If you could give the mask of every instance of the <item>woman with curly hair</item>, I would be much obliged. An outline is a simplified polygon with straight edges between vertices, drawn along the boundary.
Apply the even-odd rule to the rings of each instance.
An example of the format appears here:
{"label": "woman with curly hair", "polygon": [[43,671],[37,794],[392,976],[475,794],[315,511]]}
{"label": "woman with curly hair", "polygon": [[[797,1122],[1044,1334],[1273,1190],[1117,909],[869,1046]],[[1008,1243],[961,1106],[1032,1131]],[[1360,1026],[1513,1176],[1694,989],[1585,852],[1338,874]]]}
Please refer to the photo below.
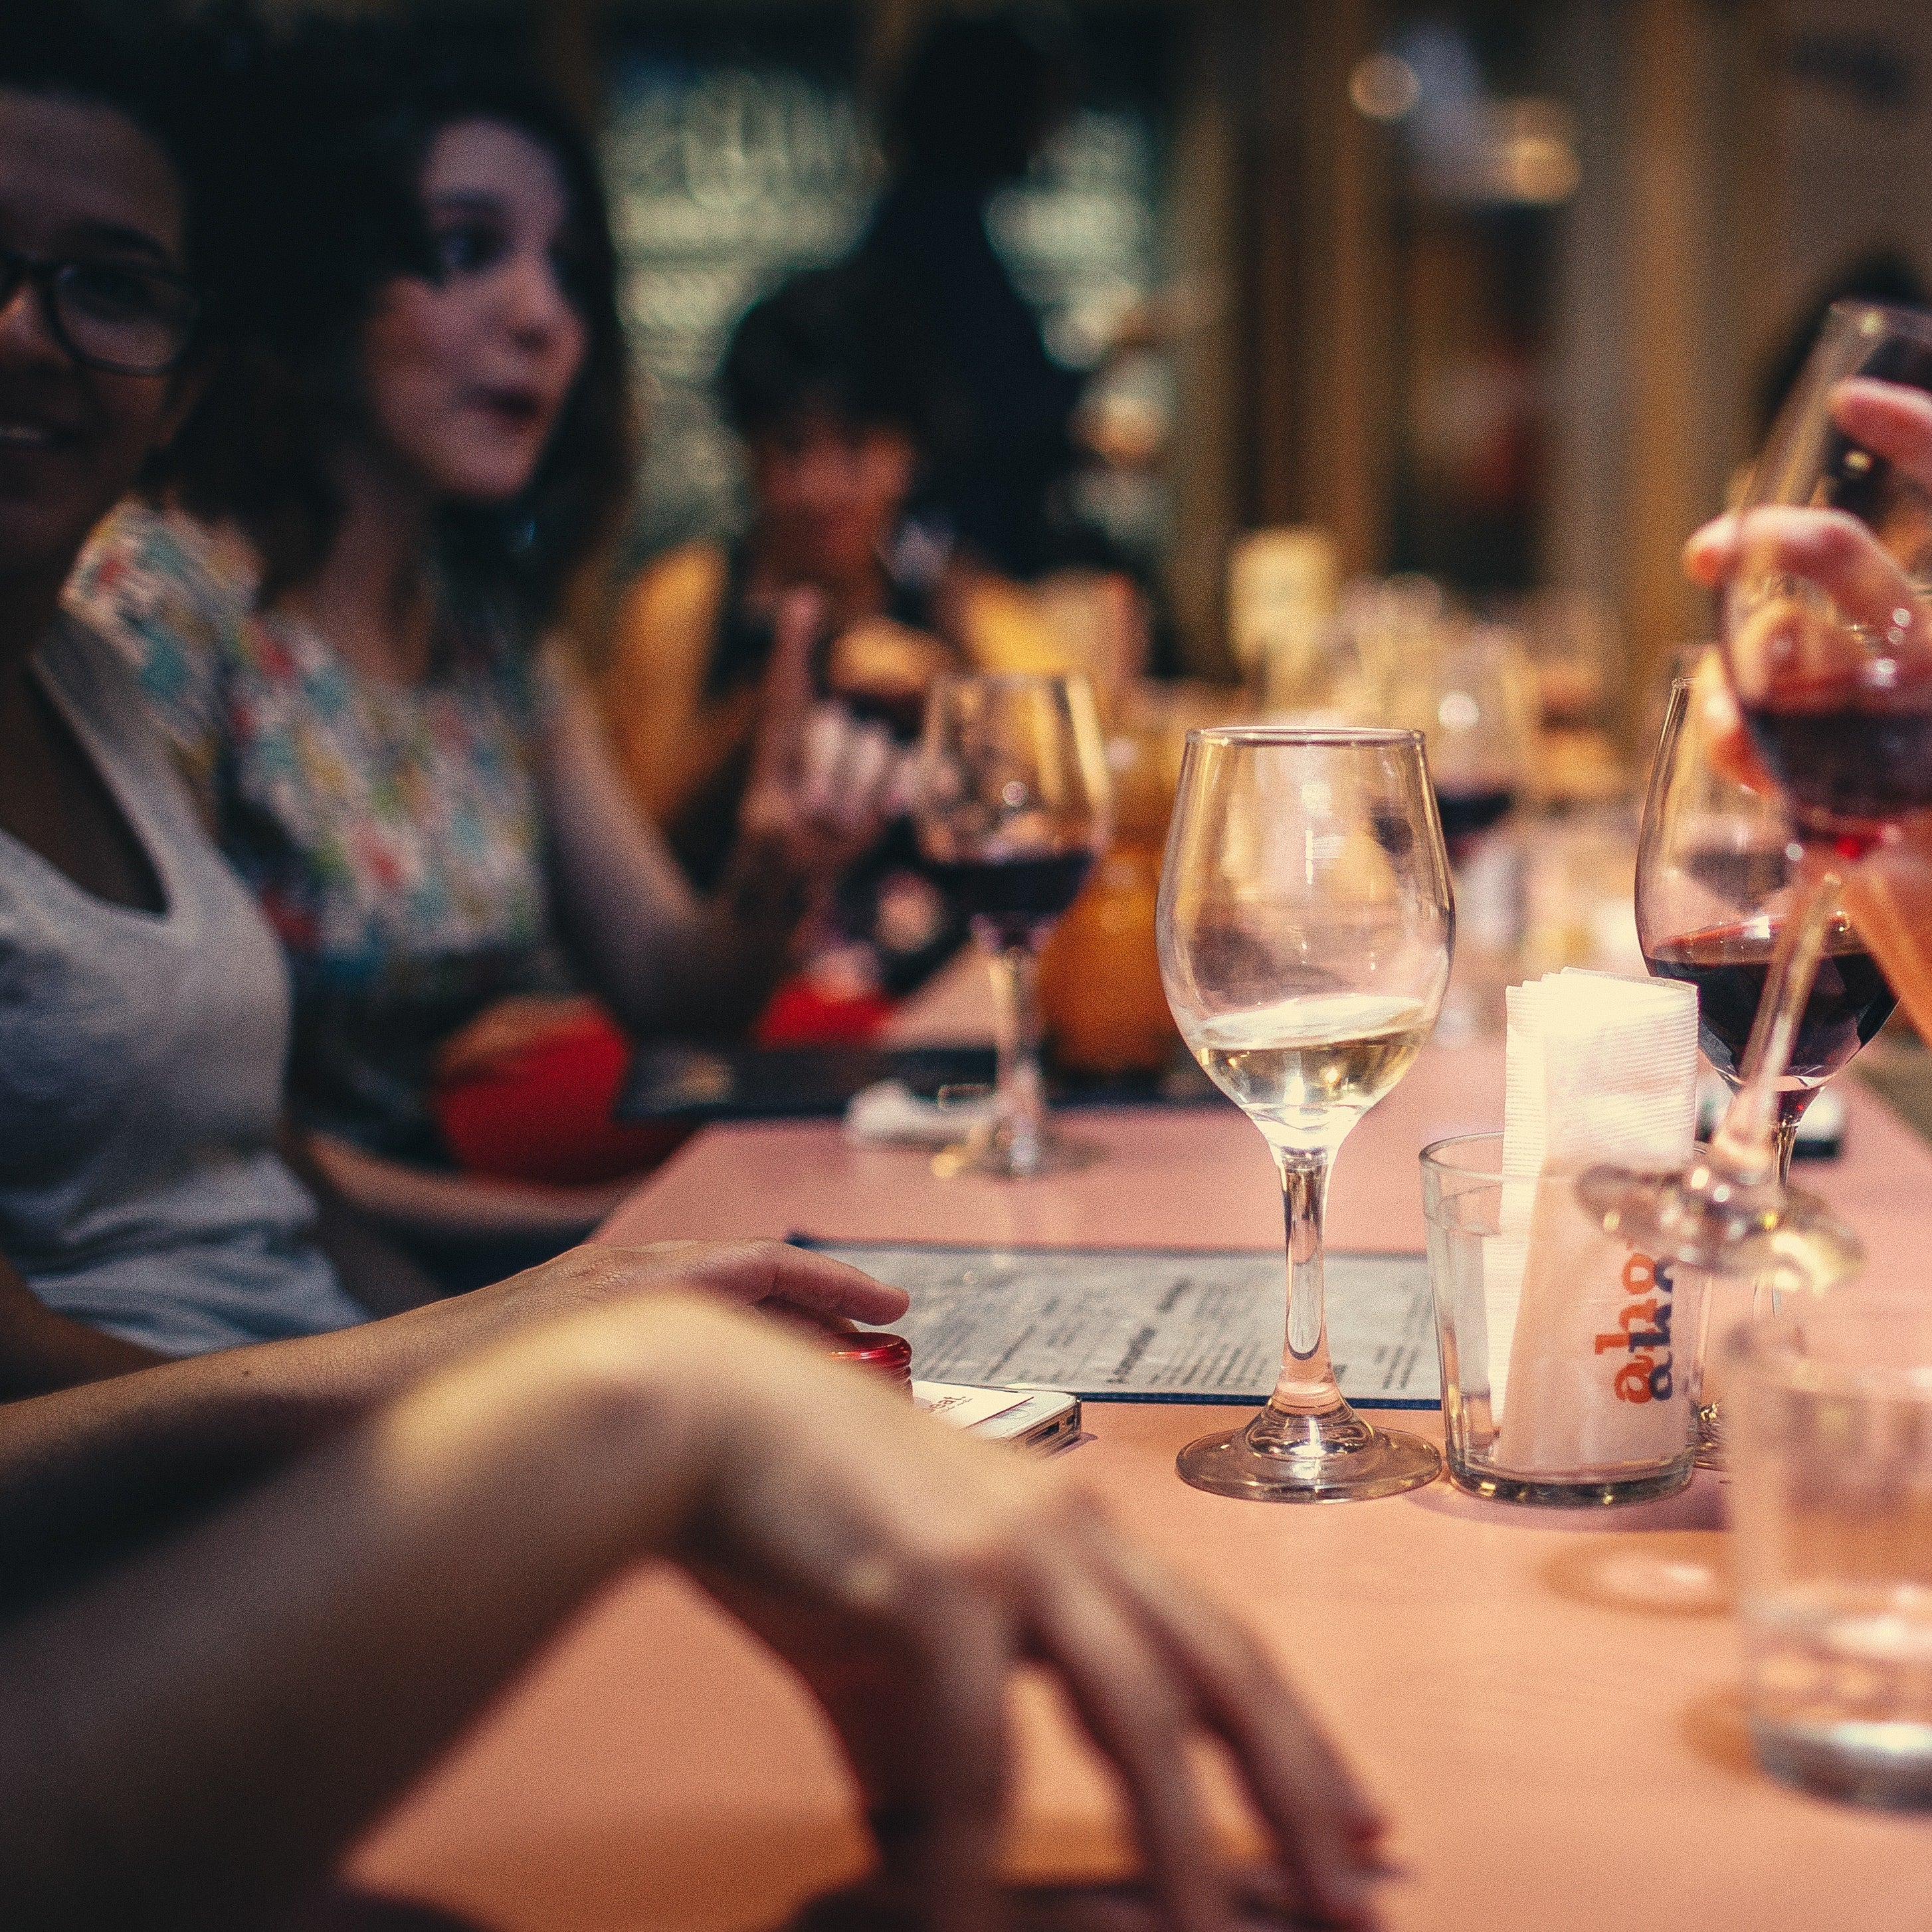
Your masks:
{"label": "woman with curly hair", "polygon": [[847,855],[871,837],[890,758],[883,733],[814,707],[803,662],[818,621],[808,596],[788,600],[777,625],[782,664],[758,722],[752,773],[716,889],[697,897],[622,791],[590,701],[547,634],[572,572],[593,552],[621,506],[632,460],[614,254],[596,164],[580,134],[540,88],[502,62],[379,25],[311,22],[262,56],[246,142],[256,185],[248,280],[226,323],[237,346],[209,403],[169,455],[158,490],[110,520],[70,586],[70,605],[126,649],[218,840],[265,906],[292,962],[296,1004],[290,1105],[319,1166],[354,1204],[440,1257],[485,1243],[493,1263],[562,1244],[591,1226],[614,1201],[600,1090],[579,1185],[542,1185],[458,1172],[437,1129],[432,1090],[584,1022],[585,991],[629,1028],[722,1029],[748,1020],[784,970],[792,934]]}

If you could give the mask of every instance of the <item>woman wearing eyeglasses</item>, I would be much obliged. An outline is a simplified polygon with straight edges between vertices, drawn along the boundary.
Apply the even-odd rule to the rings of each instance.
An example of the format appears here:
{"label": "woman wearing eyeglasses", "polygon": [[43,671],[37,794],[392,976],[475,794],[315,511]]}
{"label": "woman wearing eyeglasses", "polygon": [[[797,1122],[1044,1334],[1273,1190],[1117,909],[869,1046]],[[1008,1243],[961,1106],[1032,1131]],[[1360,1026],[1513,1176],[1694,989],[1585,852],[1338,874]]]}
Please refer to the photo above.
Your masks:
{"label": "woman wearing eyeglasses", "polygon": [[[779,1291],[824,1312],[890,1320],[904,1298],[821,1256],[754,1244],[583,1251],[524,1279],[360,1328],[147,1366],[130,1344],[98,1341],[96,1382],[7,1405],[0,1430],[0,1901],[7,1929],[277,1926],[593,1593],[642,1561],[680,1565],[817,1685],[863,1786],[898,1898],[874,1902],[862,1923],[989,1925],[1010,1762],[1001,1714],[1022,1660],[1054,1674],[1123,1779],[1166,1923],[1217,1931],[1233,1921],[1228,1881],[1186,1767],[1195,1732],[1218,1734],[1278,1849],[1265,1876],[1275,1909],[1367,1924],[1379,1820],[1247,1634],[1133,1548],[1054,1472],[950,1432],[866,1376],[716,1304]],[[299,1261],[301,1229],[267,1143],[285,1004],[269,934],[197,830],[184,794],[141,726],[125,668],[58,608],[62,582],[88,528],[184,421],[201,374],[184,290],[205,264],[172,92],[110,57],[72,0],[8,0],[0,20],[0,1246],[73,1222],[58,1274],[124,1288],[143,1270],[185,1316],[196,1270],[291,1319],[330,1285]],[[0,1268],[0,1369],[10,1376],[71,1323],[16,1318],[26,1292]]]}
{"label": "woman wearing eyeglasses", "polygon": [[541,1186],[457,1172],[435,1112],[438,1082],[538,1043],[584,1016],[572,995],[595,993],[629,1030],[719,1030],[748,1022],[788,966],[793,934],[849,858],[875,836],[894,760],[884,730],[814,703],[808,663],[820,616],[808,593],[788,601],[732,850],[716,890],[698,898],[627,797],[590,697],[544,639],[571,573],[596,548],[628,487],[630,454],[614,256],[592,157],[568,119],[523,76],[380,28],[312,25],[266,62],[250,151],[261,194],[249,280],[229,325],[242,345],[195,429],[172,456],[162,496],[113,519],[76,575],[73,604],[130,654],[222,847],[258,894],[290,958],[296,1000],[290,1102],[318,1163],[356,1203],[461,1273],[461,1244],[493,1241],[492,1260],[580,1237],[621,1195],[608,1184]]}

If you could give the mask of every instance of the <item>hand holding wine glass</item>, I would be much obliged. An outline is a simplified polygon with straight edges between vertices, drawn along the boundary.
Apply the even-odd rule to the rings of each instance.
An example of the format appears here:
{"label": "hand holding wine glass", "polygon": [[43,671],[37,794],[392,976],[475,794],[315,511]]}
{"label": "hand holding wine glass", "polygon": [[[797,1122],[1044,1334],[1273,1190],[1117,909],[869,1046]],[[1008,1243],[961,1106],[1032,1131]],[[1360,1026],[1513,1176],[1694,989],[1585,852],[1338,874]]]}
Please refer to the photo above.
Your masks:
{"label": "hand holding wine glass", "polygon": [[[1804,1021],[1814,971],[1831,942],[1842,895],[1855,920],[1862,917],[1864,862],[1900,844],[1904,822],[1932,806],[1932,652],[1926,590],[1932,571],[1932,316],[1844,302],[1836,306],[1756,469],[1744,506],[1718,531],[1699,533],[1688,555],[1694,572],[1724,586],[1724,666],[1754,751],[1789,809],[1805,886],[1779,932],[1737,1091],[1706,1156],[1676,1178],[1595,1168],[1579,1183],[1583,1199],[1609,1229],[1681,1261],[1741,1276],[1775,1270],[1786,1281],[1823,1288],[1855,1270],[1861,1257],[1856,1239],[1816,1202],[1788,1190],[1778,1175],[1780,1094]],[[1912,976],[1897,980],[1910,1002]]]}
{"label": "hand holding wine glass", "polygon": [[1084,1151],[1048,1131],[1040,1062],[1036,980],[1038,953],[1054,925],[1076,898],[1111,832],[1110,796],[1102,737],[1091,691],[1083,676],[959,676],[941,680],[929,698],[920,753],[916,817],[922,851],[970,920],[976,940],[990,960],[998,1006],[998,1072],[993,1120],[985,1129],[935,1158],[935,1170],[946,1176],[970,1171],[1025,1178],[1080,1162]]}
{"label": "hand holding wine glass", "polygon": [[[1841,900],[1922,1033],[1932,1038],[1932,810],[1908,807],[1884,822],[1879,837],[1846,874]],[[1904,610],[1912,622],[1885,626],[1904,634],[1889,644],[1897,667],[1892,688],[1922,703],[1932,671],[1932,631],[1922,558],[1899,556],[1859,530],[1820,520],[1826,513],[1805,510],[1795,528],[1786,526],[1784,560],[1794,574],[1810,576],[1835,602],[1858,600],[1862,585],[1876,586],[1881,616]],[[1852,379],[1839,385],[1834,416],[1843,430],[1884,454],[1884,459],[1923,501],[1932,501],[1932,396],[1903,384]],[[1763,622],[1740,644],[1741,688],[1760,692],[1764,712],[1821,704],[1825,714],[1857,711],[1864,682],[1859,657],[1846,653],[1836,680],[1818,677],[1817,656],[1774,653],[1778,632]],[[1720,664],[1702,667],[1690,696],[1713,762],[1740,782],[1760,791],[1776,792],[1779,782],[1758,746]],[[1705,526],[1686,544],[1686,573],[1708,587],[1720,588],[1738,571],[1745,550],[1735,519],[1726,517]],[[1894,758],[1891,789],[1932,794],[1931,753],[1915,781],[1908,760]],[[1814,871],[1840,856],[1834,852],[1810,861]],[[1893,542],[1912,526],[1903,518],[1894,523]]]}
{"label": "hand holding wine glass", "polygon": [[1203,1438],[1182,1451],[1178,1466],[1185,1480],[1217,1493],[1270,1501],[1374,1497],[1428,1482],[1441,1466],[1437,1451],[1418,1438],[1372,1429],[1342,1398],[1326,1336],[1322,1228],[1329,1163],[1352,1126],[1408,1070],[1433,1027],[1448,980],[1454,917],[1447,857],[1419,733],[1405,730],[1310,730],[1250,726],[1190,733],[1164,865],[1157,920],[1162,977],[1176,1022],[1197,1060],[1259,1129],[1274,1153],[1283,1191],[1290,1281],[1282,1370],[1270,1402],[1246,1427]]}

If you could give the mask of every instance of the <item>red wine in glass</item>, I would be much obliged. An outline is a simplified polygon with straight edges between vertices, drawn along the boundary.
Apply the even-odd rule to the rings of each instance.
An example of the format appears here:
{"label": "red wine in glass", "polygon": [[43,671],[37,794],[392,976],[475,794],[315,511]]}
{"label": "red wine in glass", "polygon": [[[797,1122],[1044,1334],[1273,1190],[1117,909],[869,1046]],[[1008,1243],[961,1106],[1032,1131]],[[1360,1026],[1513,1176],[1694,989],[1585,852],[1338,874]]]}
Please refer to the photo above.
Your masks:
{"label": "red wine in glass", "polygon": [[1094,850],[1082,847],[1056,852],[955,860],[930,866],[930,874],[972,921],[982,943],[1000,950],[1036,945],[1077,897],[1095,860]]}
{"label": "red wine in glass", "polygon": [[[1669,939],[1646,949],[1646,962],[1652,975],[1690,983],[1698,992],[1700,1042],[1714,1067],[1735,1083],[1762,998],[1778,934],[1778,921],[1761,918]],[[1896,1005],[1896,995],[1848,920],[1840,914],[1834,922],[1799,1024],[1787,1071],[1808,1087],[1828,1077],[1845,1065],[1882,1026]]]}
{"label": "red wine in glass", "polygon": [[1514,787],[1493,784],[1466,790],[1437,784],[1437,800],[1446,842],[1454,859],[1464,857],[1480,834],[1491,829],[1506,815],[1516,801]]}
{"label": "red wine in glass", "polygon": [[1928,692],[1924,709],[1851,707],[1832,711],[1778,710],[1746,706],[1744,715],[1763,760],[1810,828],[1846,821],[1872,823],[1932,807],[1932,692]]}

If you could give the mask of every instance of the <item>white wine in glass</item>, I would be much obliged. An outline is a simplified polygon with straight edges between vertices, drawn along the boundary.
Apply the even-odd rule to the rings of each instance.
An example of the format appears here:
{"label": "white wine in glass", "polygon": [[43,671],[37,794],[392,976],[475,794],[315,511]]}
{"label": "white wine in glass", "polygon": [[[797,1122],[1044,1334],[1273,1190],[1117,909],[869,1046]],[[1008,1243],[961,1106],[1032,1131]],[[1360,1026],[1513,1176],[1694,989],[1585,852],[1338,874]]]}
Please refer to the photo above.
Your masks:
{"label": "white wine in glass", "polygon": [[1157,923],[1162,980],[1178,1025],[1204,1071],[1254,1121],[1274,1152],[1284,1194],[1289,1298],[1282,1372],[1267,1407],[1243,1428],[1203,1438],[1183,1450],[1177,1465],[1185,1480],[1216,1493],[1264,1500],[1366,1499],[1426,1484],[1441,1468],[1438,1451],[1418,1437],[1372,1429],[1342,1400],[1327,1345],[1322,1228],[1330,1162],[1353,1124],[1403,1076],[1433,1028],[1448,979],[1454,920],[1448,856],[1418,732],[1229,727],[1190,734],[1163,870]]}

